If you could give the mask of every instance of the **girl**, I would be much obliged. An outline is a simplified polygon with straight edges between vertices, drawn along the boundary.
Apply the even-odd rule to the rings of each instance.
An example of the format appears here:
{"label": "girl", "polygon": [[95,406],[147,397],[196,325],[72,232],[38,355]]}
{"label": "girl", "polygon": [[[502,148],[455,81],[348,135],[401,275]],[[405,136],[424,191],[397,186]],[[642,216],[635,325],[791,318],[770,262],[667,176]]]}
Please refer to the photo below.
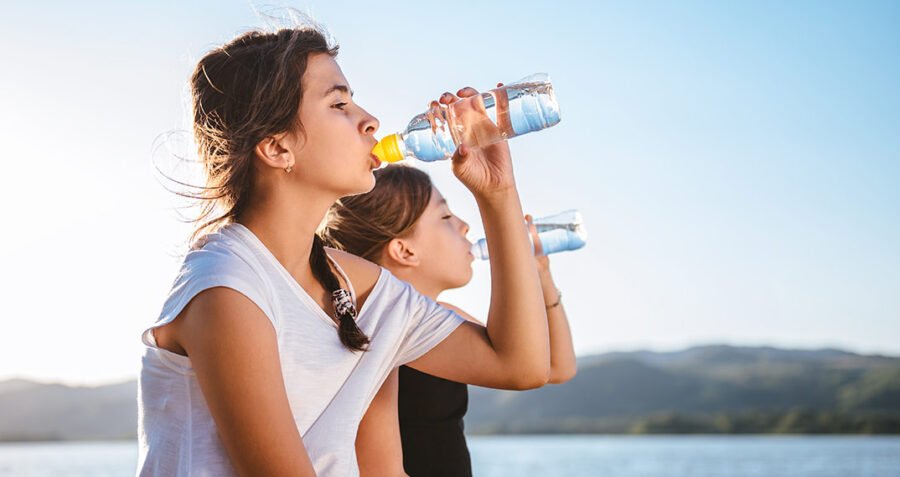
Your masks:
{"label": "girl", "polygon": [[[537,274],[533,265],[507,145],[503,143],[477,150],[462,147],[453,158],[454,173],[476,198],[490,240],[494,289],[487,329],[467,322],[369,261],[325,248],[314,232],[330,206],[339,198],[368,191],[375,185],[372,170],[380,165],[372,152],[379,121],[353,101],[350,85],[335,61],[336,50],[313,26],[243,34],[201,58],[191,78],[193,130],[207,178],[200,195],[204,205],[195,236],[199,237],[186,257],[158,320],[141,335],[145,346],[139,385],[139,474],[157,476],[214,475],[297,476],[358,474],[354,445],[360,419],[390,371],[403,363],[426,373],[460,382],[499,387],[534,388],[546,382],[549,370],[548,332]],[[456,92],[461,98],[479,94],[469,87]],[[439,101],[447,104],[459,98],[446,92]]]}
{"label": "girl", "polygon": [[[332,206],[320,234],[328,244],[367,259],[384,267],[397,277],[411,284],[416,290],[434,300],[445,290],[464,286],[472,277],[470,243],[466,237],[469,226],[451,212],[446,201],[433,185],[425,172],[411,167],[392,165],[375,172],[376,184],[372,192],[343,199]],[[368,410],[358,435],[357,452],[362,476],[402,475],[403,470],[411,476],[454,477],[471,476],[471,467],[463,429],[463,419],[468,401],[466,385],[426,374],[403,365],[390,376]],[[549,327],[551,350],[551,383],[568,381],[576,373],[576,363],[567,319],[549,269],[547,256],[537,256],[537,263]],[[451,305],[442,304],[480,326],[475,319]]]}

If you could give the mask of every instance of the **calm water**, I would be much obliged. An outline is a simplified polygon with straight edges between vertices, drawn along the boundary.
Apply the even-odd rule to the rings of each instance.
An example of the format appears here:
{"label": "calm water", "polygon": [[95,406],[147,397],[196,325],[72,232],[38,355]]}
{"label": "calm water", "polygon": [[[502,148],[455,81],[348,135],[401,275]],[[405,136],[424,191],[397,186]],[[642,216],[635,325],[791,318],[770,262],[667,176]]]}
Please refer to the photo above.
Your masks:
{"label": "calm water", "polygon": [[[699,437],[599,436],[529,436],[525,437],[471,437],[470,444],[475,474],[479,477],[518,476],[579,477],[583,476],[624,477],[855,477],[900,477],[900,437],[773,437],[703,436]],[[0,444],[0,476],[45,477],[93,477],[133,475],[136,459],[136,448],[133,442],[95,443]]]}

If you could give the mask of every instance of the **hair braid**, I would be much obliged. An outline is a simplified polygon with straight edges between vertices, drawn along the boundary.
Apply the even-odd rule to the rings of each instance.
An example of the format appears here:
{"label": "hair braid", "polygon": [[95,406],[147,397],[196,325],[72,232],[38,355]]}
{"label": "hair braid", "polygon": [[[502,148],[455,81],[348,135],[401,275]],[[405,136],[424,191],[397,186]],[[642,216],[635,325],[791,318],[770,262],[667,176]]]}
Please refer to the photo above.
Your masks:
{"label": "hair braid", "polygon": [[[354,351],[366,351],[370,340],[358,326],[356,322],[356,310],[354,306],[342,307],[335,303],[335,310],[339,323],[339,338],[343,345]],[[347,293],[341,287],[337,277],[332,270],[321,237],[315,236],[313,242],[310,258],[310,264],[314,276],[332,297],[336,297],[335,292]]]}

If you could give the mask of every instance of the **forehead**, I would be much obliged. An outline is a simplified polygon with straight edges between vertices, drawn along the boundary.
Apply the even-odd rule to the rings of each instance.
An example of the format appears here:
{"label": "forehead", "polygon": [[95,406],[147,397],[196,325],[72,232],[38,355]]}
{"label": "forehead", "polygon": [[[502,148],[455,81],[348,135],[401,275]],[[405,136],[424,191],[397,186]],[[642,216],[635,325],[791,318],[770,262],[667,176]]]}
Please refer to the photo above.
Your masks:
{"label": "forehead", "polygon": [[428,207],[433,208],[445,206],[447,204],[446,200],[440,192],[436,187],[432,186],[432,192],[430,200]]}
{"label": "forehead", "polygon": [[310,95],[310,97],[322,97],[335,86],[343,86],[349,89],[349,83],[343,73],[335,59],[330,55],[323,53],[313,53],[308,57],[306,70],[301,81],[304,92],[304,96]]}

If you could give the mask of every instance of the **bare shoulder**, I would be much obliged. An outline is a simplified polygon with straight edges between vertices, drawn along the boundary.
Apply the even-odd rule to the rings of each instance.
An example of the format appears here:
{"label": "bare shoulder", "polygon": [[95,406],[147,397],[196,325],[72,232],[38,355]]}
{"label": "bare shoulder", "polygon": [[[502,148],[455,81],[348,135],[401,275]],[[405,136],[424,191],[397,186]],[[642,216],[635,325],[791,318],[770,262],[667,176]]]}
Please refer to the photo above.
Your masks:
{"label": "bare shoulder", "polygon": [[214,340],[222,339],[230,332],[259,336],[274,335],[274,330],[269,319],[265,315],[250,299],[238,291],[224,287],[214,287],[200,292],[188,302],[174,320],[153,330],[155,339],[159,347],[180,355],[188,356],[187,348],[199,340]]}
{"label": "bare shoulder", "polygon": [[485,325],[481,321],[459,308],[454,305],[444,302],[437,302],[442,306],[455,312],[468,321],[479,325],[483,326]]}
{"label": "bare shoulder", "polygon": [[372,290],[377,282],[381,273],[381,267],[365,259],[341,250],[326,247],[327,254],[333,258],[348,275],[359,298],[363,301]]}
{"label": "bare shoulder", "polygon": [[176,324],[180,342],[184,344],[185,348],[198,341],[210,340],[237,339],[248,340],[254,338],[269,340],[275,336],[274,328],[261,309],[247,297],[238,291],[224,287],[214,287],[201,292],[189,302],[173,323]]}

